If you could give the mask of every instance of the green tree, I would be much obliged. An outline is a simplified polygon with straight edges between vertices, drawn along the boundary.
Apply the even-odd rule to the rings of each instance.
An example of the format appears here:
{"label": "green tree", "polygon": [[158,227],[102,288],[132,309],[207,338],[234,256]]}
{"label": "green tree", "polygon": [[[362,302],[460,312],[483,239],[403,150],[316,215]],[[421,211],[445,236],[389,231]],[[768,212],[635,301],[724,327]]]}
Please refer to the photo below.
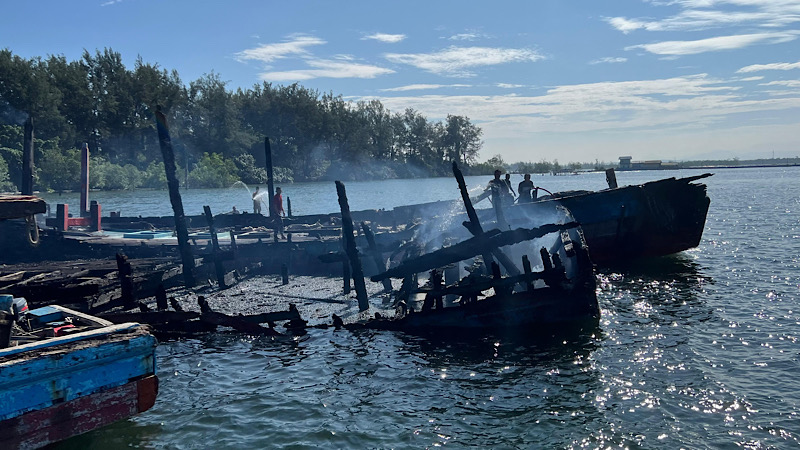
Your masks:
{"label": "green tree", "polygon": [[5,160],[0,156],[0,192],[16,192],[17,189],[15,184],[11,182],[9,177],[8,166]]}
{"label": "green tree", "polygon": [[80,162],[80,151],[76,149],[71,149],[63,152],[58,148],[54,146],[48,146],[39,149],[40,157],[36,168],[38,173],[39,189],[57,191],[75,190],[80,188],[80,175],[81,171]]}
{"label": "green tree", "polygon": [[222,155],[218,153],[205,153],[194,169],[189,173],[189,182],[192,187],[214,188],[229,187],[238,180],[237,174],[237,168],[233,161],[224,159]]}

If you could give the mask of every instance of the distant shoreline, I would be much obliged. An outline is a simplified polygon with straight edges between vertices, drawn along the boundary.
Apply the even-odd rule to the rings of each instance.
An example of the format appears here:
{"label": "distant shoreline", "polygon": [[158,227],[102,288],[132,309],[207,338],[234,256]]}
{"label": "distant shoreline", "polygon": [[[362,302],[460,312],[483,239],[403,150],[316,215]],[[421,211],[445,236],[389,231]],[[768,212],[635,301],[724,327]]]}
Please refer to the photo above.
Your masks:
{"label": "distant shoreline", "polygon": [[749,168],[769,168],[792,167],[796,167],[800,166],[800,163],[790,163],[788,164],[753,164],[731,165],[711,165],[689,166],[667,167],[646,169],[642,168],[632,169],[624,169],[616,168],[615,170],[620,172],[629,171],[667,171],[687,169],[726,169]]}
{"label": "distant shoreline", "polygon": [[762,168],[785,167],[796,167],[800,166],[800,163],[792,163],[790,164],[757,164],[735,165],[718,165],[696,166],[692,166],[680,167],[683,169],[724,169],[747,168]]}

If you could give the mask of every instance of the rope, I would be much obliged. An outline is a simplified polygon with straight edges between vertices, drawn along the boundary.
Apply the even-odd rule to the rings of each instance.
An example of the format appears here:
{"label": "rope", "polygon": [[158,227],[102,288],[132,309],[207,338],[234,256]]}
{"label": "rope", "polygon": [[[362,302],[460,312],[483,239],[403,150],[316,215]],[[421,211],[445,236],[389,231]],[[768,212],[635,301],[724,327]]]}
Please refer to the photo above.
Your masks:
{"label": "rope", "polygon": [[35,216],[31,215],[25,218],[27,225],[28,230],[26,234],[28,241],[31,246],[35,246],[38,245],[40,236],[38,226],[35,219]]}

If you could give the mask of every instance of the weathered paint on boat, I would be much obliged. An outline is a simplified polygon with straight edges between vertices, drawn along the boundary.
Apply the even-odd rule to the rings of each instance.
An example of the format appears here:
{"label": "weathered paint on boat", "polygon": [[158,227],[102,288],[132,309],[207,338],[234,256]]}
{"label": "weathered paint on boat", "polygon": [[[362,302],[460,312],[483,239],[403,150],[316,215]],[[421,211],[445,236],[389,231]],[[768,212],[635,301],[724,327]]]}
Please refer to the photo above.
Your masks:
{"label": "weathered paint on boat", "polygon": [[0,350],[0,448],[36,448],[86,432],[149,409],[154,403],[158,384],[155,357],[156,340],[144,326],[134,323],[114,325],[107,321],[57,306],[51,306],[30,311],[46,318],[50,312],[74,315],[97,324],[97,328],[73,334],[25,344]]}

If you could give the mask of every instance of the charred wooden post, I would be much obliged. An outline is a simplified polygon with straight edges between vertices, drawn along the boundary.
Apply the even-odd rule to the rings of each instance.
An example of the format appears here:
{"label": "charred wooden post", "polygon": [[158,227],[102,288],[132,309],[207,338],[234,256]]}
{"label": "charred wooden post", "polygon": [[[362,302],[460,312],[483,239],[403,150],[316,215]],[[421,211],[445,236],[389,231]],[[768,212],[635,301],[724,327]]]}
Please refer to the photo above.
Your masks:
{"label": "charred wooden post", "polygon": [[157,288],[155,296],[156,300],[157,306],[158,311],[166,311],[168,308],[168,302],[167,297],[166,290],[163,284],[159,284]]}
{"label": "charred wooden post", "polygon": [[350,284],[351,277],[351,273],[349,260],[343,260],[342,263],[343,290],[344,295],[348,295],[351,291],[351,282]]}
{"label": "charred wooden post", "polygon": [[91,201],[90,206],[90,226],[93,231],[102,231],[102,212],[101,205],[95,201]]}
{"label": "charred wooden post", "polygon": [[57,210],[56,215],[57,219],[56,228],[60,231],[66,231],[69,227],[69,223],[68,219],[69,217],[69,213],[68,204],[57,204]]}
{"label": "charred wooden post", "polygon": [[121,296],[124,309],[129,309],[136,306],[133,294],[133,290],[132,269],[126,255],[117,252],[116,258],[121,289]]}
{"label": "charred wooden post", "polygon": [[274,191],[273,166],[271,149],[269,137],[265,137],[265,162],[267,174],[267,178],[268,192],[269,197],[268,201],[269,217],[273,218],[277,216],[277,212],[274,209],[273,203]]}
{"label": "charred wooden post", "polygon": [[[459,188],[466,210],[469,221],[464,223],[464,225],[475,237],[484,233],[473,205],[466,186],[463,175],[455,161],[452,162],[452,170],[457,181]],[[484,265],[485,269],[484,273],[488,273],[490,265],[493,260],[490,250],[483,253]]]}
{"label": "charred wooden post", "polygon": [[191,250],[189,243],[188,231],[181,197],[179,191],[179,183],[176,174],[176,167],[174,154],[169,133],[166,117],[161,110],[161,106],[157,106],[156,119],[157,117],[157,128],[160,146],[165,165],[165,169],[170,198],[175,220],[178,245],[183,265],[183,274],[186,287],[190,288],[195,285],[194,271],[195,265]]}
{"label": "charred wooden post", "polygon": [[88,143],[84,143],[81,153],[81,181],[80,204],[80,215],[84,217],[88,210],[89,202],[89,150]]}
{"label": "charred wooden post", "polygon": [[287,244],[288,243],[292,243],[293,236],[291,232],[287,232],[286,235]]}
{"label": "charred wooden post", "polygon": [[[433,269],[430,274],[431,288],[437,290],[441,290],[443,283],[443,275],[441,271]],[[443,295],[435,295],[434,298],[436,310],[440,310],[444,308],[443,299]]]}
{"label": "charred wooden post", "polygon": [[235,234],[233,230],[230,230],[229,234],[230,236],[231,248],[232,256],[234,260],[238,259],[238,248],[237,246]]}
{"label": "charred wooden post", "polygon": [[605,171],[607,183],[608,183],[609,188],[614,189],[618,187],[614,168],[610,168]]}
{"label": "charred wooden post", "polygon": [[226,288],[224,265],[220,257],[220,251],[219,244],[213,217],[209,205],[204,205],[204,212],[209,229],[212,246],[212,253],[215,269],[217,280],[220,288]]}
{"label": "charred wooden post", "polygon": [[292,210],[292,205],[290,197],[287,196],[287,217],[291,218],[293,217]]}
{"label": "charred wooden post", "polygon": [[[374,235],[368,224],[364,222],[361,222],[361,226],[368,244],[369,249],[376,267],[376,270],[380,273],[386,270],[386,264],[382,259],[381,254],[376,244]],[[387,279],[382,280],[385,292],[391,292],[393,288],[390,280]]]}
{"label": "charred wooden post", "polygon": [[33,118],[29,116],[24,125],[23,151],[22,158],[22,169],[21,192],[22,195],[33,195],[34,167],[34,133]]}
{"label": "charred wooden post", "polygon": [[545,272],[552,270],[553,267],[549,252],[546,248],[542,247],[540,250],[540,255],[543,263],[543,267]]}
{"label": "charred wooden post", "polygon": [[284,285],[288,285],[289,281],[288,266],[287,264],[282,264],[281,266],[282,284]]}
{"label": "charred wooden post", "polygon": [[527,255],[523,255],[522,260],[523,269],[526,277],[526,286],[528,291],[532,291],[534,289],[534,285],[533,281],[531,277],[532,270],[530,261]]}
{"label": "charred wooden post", "polygon": [[355,289],[360,311],[366,311],[369,307],[364,278],[363,271],[355,241],[353,224],[344,184],[340,181],[336,181],[337,194],[342,216],[342,228],[343,238],[345,242],[345,251],[350,261]]}

